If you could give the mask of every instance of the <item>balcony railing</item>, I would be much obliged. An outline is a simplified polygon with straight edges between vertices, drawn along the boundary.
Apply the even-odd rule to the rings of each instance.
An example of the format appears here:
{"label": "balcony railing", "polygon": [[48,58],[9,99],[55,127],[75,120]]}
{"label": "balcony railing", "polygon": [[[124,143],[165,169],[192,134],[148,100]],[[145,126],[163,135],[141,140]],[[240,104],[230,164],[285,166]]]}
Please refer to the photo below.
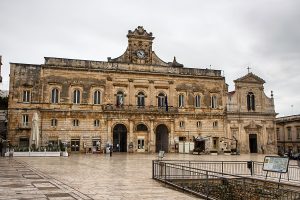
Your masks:
{"label": "balcony railing", "polygon": [[21,122],[23,123],[19,123],[18,128],[21,129],[31,129],[30,124],[29,122]]}
{"label": "balcony railing", "polygon": [[177,108],[170,106],[168,108],[164,107],[148,106],[140,106],[126,105],[118,106],[110,104],[106,104],[108,105],[103,105],[103,111],[106,112],[115,112],[113,111],[122,112],[129,112],[148,113],[154,113],[169,114],[173,114],[178,113],[178,108]]}

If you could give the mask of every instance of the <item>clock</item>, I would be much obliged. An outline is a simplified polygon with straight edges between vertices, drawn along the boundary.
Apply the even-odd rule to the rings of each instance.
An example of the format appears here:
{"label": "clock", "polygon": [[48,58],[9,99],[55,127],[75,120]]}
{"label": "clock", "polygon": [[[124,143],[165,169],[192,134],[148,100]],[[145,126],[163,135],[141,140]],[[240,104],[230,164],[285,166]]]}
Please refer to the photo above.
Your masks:
{"label": "clock", "polygon": [[136,53],[137,57],[141,59],[145,58],[145,52],[142,50],[137,50]]}

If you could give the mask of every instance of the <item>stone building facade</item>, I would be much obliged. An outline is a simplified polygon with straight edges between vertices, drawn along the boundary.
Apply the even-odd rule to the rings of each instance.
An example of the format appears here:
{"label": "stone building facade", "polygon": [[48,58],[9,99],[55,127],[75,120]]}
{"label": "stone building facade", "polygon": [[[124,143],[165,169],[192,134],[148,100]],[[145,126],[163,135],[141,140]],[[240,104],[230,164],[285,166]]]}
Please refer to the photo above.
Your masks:
{"label": "stone building facade", "polygon": [[290,115],[292,116],[288,116],[276,118],[276,131],[277,139],[278,151],[281,153],[293,152],[294,153],[300,153],[300,115]]}
{"label": "stone building facade", "polygon": [[[272,152],[277,147],[274,139],[276,114],[274,110],[273,98],[266,97],[263,90],[263,80],[251,73],[240,79],[236,80],[236,91],[229,93],[225,79],[221,74],[221,70],[187,68],[177,62],[175,56],[172,62],[165,62],[156,55],[152,48],[154,37],[140,26],[133,31],[128,31],[128,47],[121,57],[110,58],[106,61],[79,60],[62,58],[45,57],[45,63],[40,65],[16,63],[11,63],[10,70],[9,121],[9,138],[12,144],[20,146],[28,145],[31,132],[31,121],[34,113],[38,113],[40,128],[40,142],[42,146],[51,144],[55,145],[60,142],[68,143],[74,152],[79,151],[103,149],[107,144],[112,144],[115,151],[128,152],[155,152],[162,150],[169,152],[178,152],[178,142],[199,140],[202,151],[214,150],[221,151],[234,144],[233,135],[239,141],[238,146],[241,152],[250,152],[250,147],[256,145],[256,149],[251,152],[261,152],[261,146],[266,146],[265,151]],[[247,109],[247,94],[252,93],[251,99],[255,104],[251,110]],[[256,140],[252,139],[256,134]]]}

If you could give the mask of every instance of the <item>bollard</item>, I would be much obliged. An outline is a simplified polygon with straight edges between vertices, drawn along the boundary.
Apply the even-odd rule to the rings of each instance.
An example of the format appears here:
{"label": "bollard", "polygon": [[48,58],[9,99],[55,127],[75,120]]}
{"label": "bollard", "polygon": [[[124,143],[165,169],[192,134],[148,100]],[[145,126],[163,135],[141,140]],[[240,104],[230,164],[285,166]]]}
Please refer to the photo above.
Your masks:
{"label": "bollard", "polygon": [[250,171],[251,173],[251,177],[253,174],[253,161],[247,161],[247,167]]}

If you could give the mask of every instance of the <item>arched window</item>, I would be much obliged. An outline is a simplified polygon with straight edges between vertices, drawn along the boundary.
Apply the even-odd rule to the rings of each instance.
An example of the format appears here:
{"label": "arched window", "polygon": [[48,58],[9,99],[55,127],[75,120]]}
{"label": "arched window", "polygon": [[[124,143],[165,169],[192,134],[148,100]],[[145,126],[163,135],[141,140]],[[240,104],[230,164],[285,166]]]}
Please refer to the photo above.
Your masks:
{"label": "arched window", "polygon": [[137,127],[137,131],[148,131],[148,129],[146,125],[142,124],[138,124]]}
{"label": "arched window", "polygon": [[101,92],[97,90],[97,91],[94,92],[94,104],[100,104],[101,102]]}
{"label": "arched window", "polygon": [[215,96],[211,96],[211,108],[217,108],[217,97]]}
{"label": "arched window", "polygon": [[184,95],[182,94],[181,93],[178,97],[178,107],[184,107]]}
{"label": "arched window", "polygon": [[247,95],[247,107],[248,111],[255,111],[255,95],[251,92],[250,91]]}
{"label": "arched window", "polygon": [[124,104],[124,95],[122,91],[118,91],[120,92],[117,92],[116,99],[116,106],[118,107],[122,107]]}
{"label": "arched window", "polygon": [[164,94],[162,93],[161,92],[158,96],[158,107],[165,107],[166,103],[166,98]]}
{"label": "arched window", "polygon": [[179,127],[182,128],[184,128],[184,121],[180,121],[179,123]]}
{"label": "arched window", "polygon": [[77,88],[75,91],[74,89],[73,96],[73,103],[76,104],[80,104],[80,92]]}
{"label": "arched window", "polygon": [[145,96],[143,92],[139,92],[137,98],[137,103],[138,107],[144,107],[145,105]]}
{"label": "arched window", "polygon": [[196,108],[200,108],[201,106],[201,96],[200,95],[196,95],[195,98],[195,106]]}
{"label": "arched window", "polygon": [[59,92],[57,88],[53,88],[55,89],[52,89],[51,94],[51,103],[58,103],[59,96]]}

